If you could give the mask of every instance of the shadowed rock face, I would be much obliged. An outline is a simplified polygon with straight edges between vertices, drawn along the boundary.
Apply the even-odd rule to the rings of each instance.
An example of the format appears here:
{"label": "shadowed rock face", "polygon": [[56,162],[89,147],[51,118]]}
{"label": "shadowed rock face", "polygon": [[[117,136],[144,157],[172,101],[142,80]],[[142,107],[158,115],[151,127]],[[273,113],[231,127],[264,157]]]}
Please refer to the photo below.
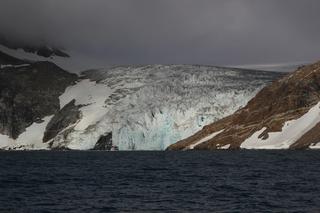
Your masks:
{"label": "shadowed rock face", "polygon": [[80,119],[81,115],[81,113],[78,106],[75,105],[75,100],[73,99],[72,101],[63,107],[60,111],[55,114],[46,127],[46,130],[44,134],[43,141],[44,142],[46,142],[55,137],[58,133],[66,128],[71,125],[75,123]]}
{"label": "shadowed rock face", "polygon": [[60,108],[59,97],[65,90],[67,86],[68,86],[77,80],[77,75],[66,72],[51,62],[36,62],[17,67],[11,66],[0,69],[0,133],[15,139],[29,126],[34,122],[40,121],[43,117],[55,114]]}
{"label": "shadowed rock face", "polygon": [[[182,150],[211,134],[215,132],[223,130],[221,133],[203,143],[195,146],[195,149],[213,150],[221,147],[230,144],[230,149],[238,149],[242,143],[254,133],[266,127],[265,131],[258,137],[266,140],[269,136],[269,133],[281,131],[283,126],[286,121],[294,120],[299,118],[307,112],[316,104],[320,101],[320,62],[300,68],[295,72],[286,76],[261,90],[245,107],[239,110],[232,115],[212,124],[205,126],[203,129],[192,136],[176,143],[167,148],[170,150]],[[305,148],[312,144],[320,141],[319,128],[320,123],[289,147],[291,148]]]}
{"label": "shadowed rock face", "polygon": [[28,64],[28,62],[23,60],[21,60],[19,59],[6,54],[0,51],[0,65],[9,65],[7,64],[13,65]]}
{"label": "shadowed rock face", "polygon": [[112,147],[112,134],[111,132],[105,135],[100,136],[99,140],[97,142],[92,150],[106,150],[110,151]]}

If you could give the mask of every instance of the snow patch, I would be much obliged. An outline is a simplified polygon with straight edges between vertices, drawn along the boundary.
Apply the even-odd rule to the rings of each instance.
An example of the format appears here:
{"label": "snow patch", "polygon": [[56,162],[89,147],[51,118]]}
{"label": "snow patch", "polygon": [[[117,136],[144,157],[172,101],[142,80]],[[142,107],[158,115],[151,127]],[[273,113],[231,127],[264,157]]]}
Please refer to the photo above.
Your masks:
{"label": "snow patch", "polygon": [[320,149],[320,140],[319,142],[315,144],[312,144],[308,147],[311,149]]}
{"label": "snow patch", "polygon": [[194,147],[199,145],[200,144],[205,142],[213,138],[224,131],[225,130],[220,130],[222,131],[215,132],[209,135],[204,138],[201,139],[193,144],[190,145],[186,148],[189,149],[194,149]]}
{"label": "snow patch", "polygon": [[265,127],[255,133],[241,144],[241,148],[248,149],[287,149],[295,142],[316,125],[320,122],[320,101],[318,104],[311,108],[308,112],[298,119],[296,120],[287,121],[284,125],[281,132],[270,132],[268,138],[264,140],[258,137],[267,129]]}
{"label": "snow patch", "polygon": [[35,122],[30,126],[26,128],[25,132],[19,135],[19,137],[15,140],[6,135],[0,135],[0,148],[5,149],[15,148],[16,149],[47,149],[47,144],[43,143],[42,139],[47,125],[53,116],[48,116],[43,118],[41,123],[37,123]]}
{"label": "snow patch", "polygon": [[225,145],[217,148],[220,149],[229,149],[231,145],[229,144],[227,144]]}

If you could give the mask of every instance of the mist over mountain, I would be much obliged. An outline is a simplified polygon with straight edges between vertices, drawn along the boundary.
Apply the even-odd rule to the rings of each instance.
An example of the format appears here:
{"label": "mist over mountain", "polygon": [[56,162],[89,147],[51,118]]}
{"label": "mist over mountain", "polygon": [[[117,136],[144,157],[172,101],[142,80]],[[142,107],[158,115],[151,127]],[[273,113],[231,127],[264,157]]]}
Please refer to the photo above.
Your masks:
{"label": "mist over mountain", "polygon": [[320,2],[316,0],[310,0],[306,3],[299,0],[259,0],[255,1],[241,0],[203,0],[199,1],[187,0],[165,0],[159,1],[137,0],[111,0],[107,1],[95,0],[61,0],[51,1],[35,0],[31,1],[3,0],[0,6],[0,21],[1,35],[8,39],[34,45],[45,45],[83,55],[82,60],[86,58],[100,67],[117,64],[125,65],[134,64],[202,64],[218,66],[253,64],[269,64],[302,61],[315,61],[319,58],[320,32],[318,26]]}

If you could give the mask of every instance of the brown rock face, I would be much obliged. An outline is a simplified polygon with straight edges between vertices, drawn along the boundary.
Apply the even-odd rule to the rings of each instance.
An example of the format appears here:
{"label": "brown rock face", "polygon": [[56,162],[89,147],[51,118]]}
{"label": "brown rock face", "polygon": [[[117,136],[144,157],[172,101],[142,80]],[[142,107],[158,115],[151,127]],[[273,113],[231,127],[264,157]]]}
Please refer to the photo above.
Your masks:
{"label": "brown rock face", "polygon": [[303,149],[307,148],[311,145],[316,144],[319,142],[320,142],[320,123],[319,123],[309,131],[306,133],[298,140],[293,144],[292,144],[290,148],[293,149]]}
{"label": "brown rock face", "polygon": [[[320,101],[320,62],[317,63],[299,68],[298,70],[286,76],[261,90],[245,107],[239,110],[232,115],[205,127],[194,135],[176,143],[168,147],[168,150],[182,150],[213,133],[219,131],[223,130],[220,134],[194,147],[194,149],[212,150],[230,144],[229,149],[239,149],[241,144],[254,133],[265,127],[266,129],[258,138],[267,139],[270,135],[267,133],[281,131],[283,126],[286,121],[297,119],[306,113],[312,107]],[[314,144],[320,141],[320,124],[318,124],[289,147],[295,149],[307,148],[310,144]]]}

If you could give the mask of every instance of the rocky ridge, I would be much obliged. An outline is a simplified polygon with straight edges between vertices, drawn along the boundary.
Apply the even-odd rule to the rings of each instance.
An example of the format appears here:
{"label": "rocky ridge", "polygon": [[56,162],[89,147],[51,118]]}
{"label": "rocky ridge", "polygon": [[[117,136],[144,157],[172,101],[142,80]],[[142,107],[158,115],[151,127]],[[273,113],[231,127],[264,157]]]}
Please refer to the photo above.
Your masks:
{"label": "rocky ridge", "polygon": [[320,115],[318,103],[320,102],[320,62],[301,67],[293,73],[287,75],[281,79],[264,88],[243,108],[237,111],[233,114],[206,126],[195,134],[168,147],[168,150],[185,150],[192,149],[203,150],[248,148],[253,149],[273,149],[284,148],[295,149],[316,148],[318,142],[320,142]]}

